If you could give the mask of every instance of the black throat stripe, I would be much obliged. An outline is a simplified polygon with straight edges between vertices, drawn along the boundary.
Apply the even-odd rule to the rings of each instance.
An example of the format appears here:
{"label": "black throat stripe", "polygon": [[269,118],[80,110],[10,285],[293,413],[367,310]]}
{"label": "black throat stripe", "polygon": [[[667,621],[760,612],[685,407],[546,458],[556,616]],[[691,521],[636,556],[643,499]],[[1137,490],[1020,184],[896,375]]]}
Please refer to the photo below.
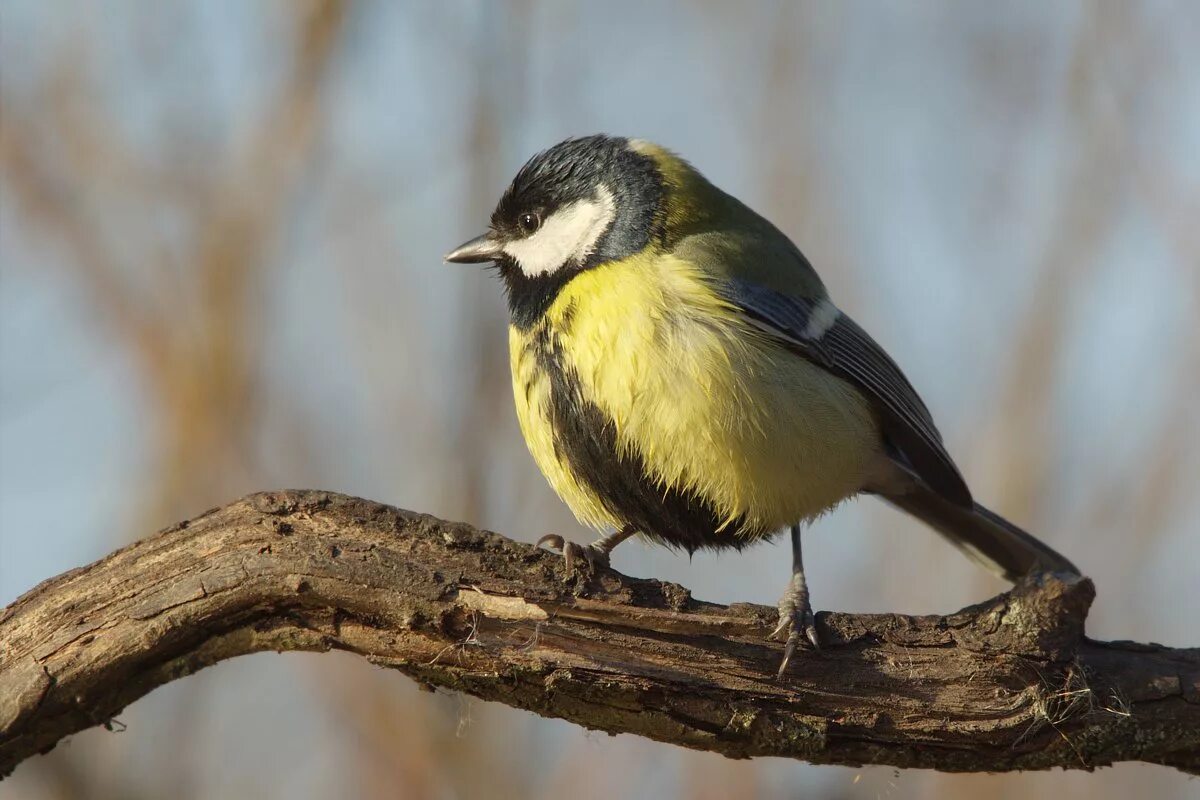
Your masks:
{"label": "black throat stripe", "polygon": [[526,276],[512,260],[507,257],[498,262],[499,272],[503,281],[511,322],[518,330],[527,331],[543,320],[545,314],[566,284],[581,271],[577,268],[568,266],[546,275]]}
{"label": "black throat stripe", "polygon": [[740,548],[756,540],[757,536],[737,535],[742,520],[735,520],[719,533],[721,518],[703,497],[659,485],[649,474],[639,454],[618,452],[615,424],[598,406],[583,397],[577,376],[564,362],[557,342],[547,323],[543,323],[532,335],[527,346],[533,350],[539,368],[550,379],[550,398],[548,411],[556,457],[565,462],[574,475],[598,497],[610,513],[657,543],[693,552],[699,549]]}

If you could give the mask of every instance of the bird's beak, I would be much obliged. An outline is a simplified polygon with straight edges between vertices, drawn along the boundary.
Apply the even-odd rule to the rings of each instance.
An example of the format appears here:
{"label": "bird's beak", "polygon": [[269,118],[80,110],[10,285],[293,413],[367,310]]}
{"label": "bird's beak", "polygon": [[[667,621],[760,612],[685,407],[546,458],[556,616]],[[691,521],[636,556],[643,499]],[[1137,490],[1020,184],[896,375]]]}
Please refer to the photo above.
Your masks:
{"label": "bird's beak", "polygon": [[503,254],[502,244],[489,233],[470,240],[461,245],[444,256],[444,262],[463,263],[476,263],[493,262],[500,258]]}

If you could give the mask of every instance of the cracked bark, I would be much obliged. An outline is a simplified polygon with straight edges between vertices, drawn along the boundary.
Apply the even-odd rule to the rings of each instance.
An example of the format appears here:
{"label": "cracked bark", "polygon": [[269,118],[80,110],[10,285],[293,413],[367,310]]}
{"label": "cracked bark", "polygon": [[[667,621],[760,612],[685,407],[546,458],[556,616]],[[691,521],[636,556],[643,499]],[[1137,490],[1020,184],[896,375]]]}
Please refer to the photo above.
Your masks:
{"label": "cracked bark", "polygon": [[612,733],[624,732],[733,757],[786,756],[824,764],[878,764],[970,772],[1095,767],[1125,760],[1150,761],[1200,775],[1200,650],[1086,639],[1082,628],[1094,592],[1090,580],[1049,577],[945,617],[819,613],[817,625],[828,646],[820,654],[802,653],[781,684],[773,679],[782,646],[763,639],[775,621],[774,609],[746,604],[724,606],[698,601],[683,586],[604,572],[588,582],[563,583],[560,558],[495,534],[351,497],[303,491],[257,494],[158,533],[90,565],[47,580],[0,612],[0,776],[79,730],[108,723],[127,705],[157,687],[227,658],[263,650],[349,651],[431,686],[459,691]]}

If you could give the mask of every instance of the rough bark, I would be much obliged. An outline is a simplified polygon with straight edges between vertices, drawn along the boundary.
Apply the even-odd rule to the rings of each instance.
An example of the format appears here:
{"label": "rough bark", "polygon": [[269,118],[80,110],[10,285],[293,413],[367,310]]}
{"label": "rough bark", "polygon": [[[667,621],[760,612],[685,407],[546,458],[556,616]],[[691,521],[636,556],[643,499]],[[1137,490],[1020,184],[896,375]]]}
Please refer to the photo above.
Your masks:
{"label": "rough bark", "polygon": [[782,645],[764,640],[774,621],[774,609],[746,604],[722,606],[696,600],[681,586],[606,572],[564,583],[561,558],[499,535],[351,497],[319,492],[260,493],[168,529],[93,564],[45,581],[0,613],[0,776],[78,730],[109,723],[124,707],[156,687],[224,659],[263,650],[349,651],[429,685],[463,692],[612,733],[623,732],[734,757],[787,756],[823,764],[883,764],[957,771],[999,771],[1056,767],[1089,769],[1123,760],[1145,760],[1200,774],[1200,650],[1086,639],[1082,628],[1094,592],[1090,580],[1049,577],[948,616],[818,614],[818,628],[827,646],[818,654],[803,652],[781,683],[773,678]]}

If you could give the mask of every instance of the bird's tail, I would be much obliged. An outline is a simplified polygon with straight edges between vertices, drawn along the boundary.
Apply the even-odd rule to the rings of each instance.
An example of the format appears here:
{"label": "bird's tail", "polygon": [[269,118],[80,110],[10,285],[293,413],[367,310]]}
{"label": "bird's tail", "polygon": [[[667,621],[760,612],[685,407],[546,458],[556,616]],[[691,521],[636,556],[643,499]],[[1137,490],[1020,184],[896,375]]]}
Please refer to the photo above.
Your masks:
{"label": "bird's tail", "polygon": [[1014,583],[1035,572],[1063,572],[1079,575],[1079,570],[1066,558],[1033,536],[978,503],[969,509],[949,502],[919,482],[903,494],[888,494],[883,497],[891,504],[924,521],[975,561],[996,575]]}

